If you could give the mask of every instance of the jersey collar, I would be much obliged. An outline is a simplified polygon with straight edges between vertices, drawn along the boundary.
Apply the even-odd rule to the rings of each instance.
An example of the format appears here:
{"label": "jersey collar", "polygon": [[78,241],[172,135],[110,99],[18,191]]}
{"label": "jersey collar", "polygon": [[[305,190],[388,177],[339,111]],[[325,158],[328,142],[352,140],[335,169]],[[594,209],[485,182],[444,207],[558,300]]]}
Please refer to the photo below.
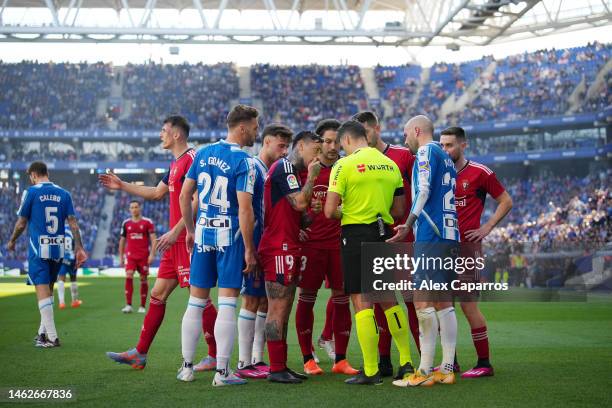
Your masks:
{"label": "jersey collar", "polygon": [[470,163],[470,161],[471,160],[467,159],[465,164],[461,169],[457,171],[457,174],[461,173],[465,168],[467,168]]}
{"label": "jersey collar", "polygon": [[231,146],[235,146],[240,147],[239,144],[235,143],[228,142],[224,139],[223,139],[219,141],[222,145],[223,144]]}
{"label": "jersey collar", "polygon": [[190,146],[189,148],[176,158],[175,161],[179,160],[182,157],[189,152],[195,149],[191,148]]}
{"label": "jersey collar", "polygon": [[268,168],[264,162],[257,156],[255,156],[254,159],[256,159],[267,171],[268,169]]}

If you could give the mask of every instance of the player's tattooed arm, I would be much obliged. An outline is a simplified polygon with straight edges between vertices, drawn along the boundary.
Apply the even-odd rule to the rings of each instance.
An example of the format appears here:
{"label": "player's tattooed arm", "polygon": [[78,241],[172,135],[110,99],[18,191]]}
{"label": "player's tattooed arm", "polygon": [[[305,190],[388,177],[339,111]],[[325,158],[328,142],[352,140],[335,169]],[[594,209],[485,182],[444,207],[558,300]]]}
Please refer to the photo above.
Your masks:
{"label": "player's tattooed arm", "polygon": [[15,224],[12,234],[7,246],[10,251],[12,251],[15,249],[16,241],[26,229],[28,221],[25,217],[19,217]]}
{"label": "player's tattooed arm", "polygon": [[74,215],[70,215],[66,219],[73,235],[73,240],[75,247],[76,263],[75,267],[78,269],[83,265],[88,258],[88,255],[84,248],[82,241],[80,230],[76,217]]}
{"label": "player's tattooed arm", "polygon": [[71,215],[67,217],[67,219],[68,223],[73,235],[73,239],[75,246],[76,249],[81,248],[83,248],[83,245],[80,230],[75,215]]}
{"label": "player's tattooed arm", "polygon": [[287,195],[286,197],[293,209],[297,211],[302,212],[306,210],[309,206],[313,190],[314,180],[309,177],[302,188],[300,192],[295,192]]}

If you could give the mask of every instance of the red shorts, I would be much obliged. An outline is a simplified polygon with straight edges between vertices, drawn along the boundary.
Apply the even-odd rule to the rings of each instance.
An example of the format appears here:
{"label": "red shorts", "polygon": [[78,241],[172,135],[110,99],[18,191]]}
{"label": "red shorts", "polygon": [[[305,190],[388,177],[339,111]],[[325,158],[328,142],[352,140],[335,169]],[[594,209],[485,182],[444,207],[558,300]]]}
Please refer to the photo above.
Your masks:
{"label": "red shorts", "polygon": [[170,279],[177,279],[181,288],[189,286],[190,262],[190,256],[186,248],[185,242],[177,242],[163,253],[158,271],[157,278]]}
{"label": "red shorts", "polygon": [[134,271],[138,272],[142,276],[147,276],[149,273],[149,266],[147,258],[139,259],[127,258],[125,266],[125,271]]}
{"label": "red shorts", "polygon": [[338,290],[343,290],[343,276],[342,271],[340,249],[317,249],[303,247],[301,254],[301,263],[299,287],[306,289],[316,290],[320,288],[323,281],[326,281],[326,287]]}
{"label": "red shorts", "polygon": [[297,283],[301,267],[301,252],[298,248],[297,250],[282,251],[278,251],[267,253],[261,253],[260,258],[264,272],[265,281],[276,282],[286,286]]}

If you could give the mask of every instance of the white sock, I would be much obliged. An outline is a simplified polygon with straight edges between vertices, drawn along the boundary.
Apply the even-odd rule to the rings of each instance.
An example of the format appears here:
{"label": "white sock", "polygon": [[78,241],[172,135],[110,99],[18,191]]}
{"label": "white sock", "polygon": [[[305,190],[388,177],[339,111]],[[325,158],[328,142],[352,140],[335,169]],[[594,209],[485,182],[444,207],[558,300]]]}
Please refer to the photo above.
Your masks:
{"label": "white sock", "polygon": [[256,315],[255,325],[254,330],[254,336],[252,354],[252,364],[256,364],[263,361],[264,348],[265,342],[265,322],[267,317],[267,313],[262,312],[258,311]]}
{"label": "white sock", "polygon": [[197,345],[200,339],[201,332],[203,311],[209,300],[190,296],[189,298],[187,307],[182,320],[181,335],[182,355],[186,363],[193,363],[193,359],[196,351]]}
{"label": "white sock", "polygon": [[61,280],[58,280],[57,283],[57,288],[59,299],[59,303],[61,304],[65,303],[65,282]]}
{"label": "white sock", "polygon": [[227,373],[235,339],[236,325],[236,318],[235,314],[237,299],[236,297],[224,297],[218,296],[218,312],[214,328],[214,334],[217,346],[217,355],[216,359],[217,370],[223,373]]}
{"label": "white sock", "polygon": [[437,312],[437,315],[439,320],[440,336],[443,355],[442,363],[440,367],[440,371],[445,374],[453,372],[454,358],[455,354],[457,331],[457,322],[454,307],[449,307]]}
{"label": "white sock", "polygon": [[53,306],[53,297],[49,297],[39,301],[38,305],[41,316],[41,326],[43,326],[49,340],[54,341],[57,339],[57,333],[54,321]]}
{"label": "white sock", "polygon": [[255,328],[256,314],[245,309],[241,309],[238,318],[238,326],[239,356],[238,369],[242,368],[251,364],[252,356],[253,343]]}
{"label": "white sock", "polygon": [[430,374],[433,369],[433,364],[439,327],[435,309],[432,307],[428,307],[424,309],[417,310],[417,314],[419,322],[420,334],[421,356],[419,368],[424,374]]}
{"label": "white sock", "polygon": [[71,297],[72,301],[74,301],[78,299],[78,289],[77,282],[73,281],[71,281]]}
{"label": "white sock", "polygon": [[42,334],[46,333],[46,331],[42,318],[42,314],[41,316],[41,320],[40,325],[38,330],[38,334]]}

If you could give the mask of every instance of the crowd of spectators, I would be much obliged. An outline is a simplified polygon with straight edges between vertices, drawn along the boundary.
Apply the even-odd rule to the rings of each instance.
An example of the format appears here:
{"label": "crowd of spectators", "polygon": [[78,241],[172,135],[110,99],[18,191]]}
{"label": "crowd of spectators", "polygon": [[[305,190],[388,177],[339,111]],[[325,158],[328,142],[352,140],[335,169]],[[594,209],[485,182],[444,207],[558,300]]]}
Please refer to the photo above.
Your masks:
{"label": "crowd of spectators", "polygon": [[421,76],[421,66],[409,64],[397,67],[379,66],[375,67],[374,71],[380,95],[384,99],[392,106],[392,112],[385,112],[380,116],[388,130],[397,129],[403,127],[403,119],[407,114],[412,113],[416,109],[413,105],[415,95]]}
{"label": "crowd of spectators", "polygon": [[[91,185],[87,184],[78,184],[71,188],[64,186],[71,194],[75,211],[81,232],[84,247],[90,254],[94,246],[97,234],[99,220],[103,217],[102,210],[104,201],[103,198],[104,193],[103,188],[95,184]],[[0,191],[0,242],[7,243],[12,233],[13,228],[17,219],[17,210],[20,205],[23,190],[19,191],[16,185],[4,186]],[[14,259],[22,261],[27,260],[28,247],[27,242],[27,231],[18,239],[15,253],[7,253],[4,246],[0,251],[4,255],[5,259]]]}
{"label": "crowd of spectators", "polygon": [[187,117],[194,128],[199,130],[214,129],[221,129],[225,127],[225,121],[231,100],[239,97],[238,75],[233,64],[221,63],[213,65],[193,64],[167,65],[150,63],[143,65],[127,65],[124,72],[123,97],[131,101],[131,113],[129,117],[120,121],[120,127],[126,129],[158,129],[164,117],[171,113],[180,113]]}
{"label": "crowd of spectators", "polygon": [[[612,190],[609,180],[610,174],[603,172],[585,177],[561,177],[550,174],[509,183],[505,186],[515,204],[503,224],[493,230],[487,240],[495,244],[510,245],[530,242],[537,244],[539,251],[573,248],[578,244],[583,246],[598,247],[612,240]],[[491,214],[492,209],[489,204],[485,217]]]}
{"label": "crowd of spectators", "polygon": [[[344,120],[359,110],[370,108],[380,112],[385,130],[399,129],[408,116],[421,113],[449,124],[465,124],[489,121],[537,118],[564,114],[572,110],[579,113],[600,111],[612,104],[612,74],[607,74],[594,93],[586,94],[603,66],[611,59],[612,45],[595,42],[586,46],[569,49],[553,49],[528,52],[497,60],[495,71],[484,73],[493,60],[492,56],[458,64],[438,63],[430,67],[427,82],[421,83],[422,69],[419,65],[389,66],[375,66],[374,71],[381,100],[368,101],[359,68],[351,65],[329,66],[278,66],[263,64],[251,66],[251,97],[263,103],[262,122],[283,122],[296,129],[311,127],[321,118],[332,117]],[[226,115],[232,102],[239,97],[239,80],[235,66],[231,63],[170,65],[151,63],[137,65],[129,64],[125,67],[122,81],[114,74],[110,64],[98,63],[94,64],[40,63],[27,61],[13,64],[0,62],[0,129],[83,129],[106,128],[109,115],[118,120],[120,129],[157,129],[161,119],[171,112],[183,113],[197,130],[224,129]],[[480,79],[476,98],[460,111],[441,118],[441,105],[452,96],[459,99],[476,79]],[[109,99],[111,115],[107,112],[99,117],[96,112],[100,99],[109,98],[112,80],[123,84],[122,96],[128,116],[119,120],[121,109]]]}
{"label": "crowd of spectators", "polygon": [[2,245],[0,248],[0,257],[4,257],[4,259],[17,259],[23,261],[27,259],[27,253],[28,249],[27,240],[24,236],[17,240],[15,252],[9,253],[6,246],[12,234],[15,223],[18,218],[16,214],[21,202],[21,194],[18,193],[15,185],[6,185],[0,189],[0,241]]}
{"label": "crowd of spectators", "polygon": [[[569,97],[579,84],[584,80],[586,90],[593,83],[598,72],[609,60],[612,53],[612,46],[595,42],[587,46],[563,50],[552,49],[514,55],[497,61],[497,67],[493,75],[482,77],[481,94],[464,109],[448,121],[452,122],[473,123],[496,120],[512,120],[538,118],[565,114],[570,108]],[[584,93],[580,98],[578,112],[592,112],[602,109],[601,101],[584,101]],[[609,101],[609,86],[601,91]]]}
{"label": "crowd of spectators", "polygon": [[89,129],[95,123],[97,100],[109,96],[112,73],[111,65],[99,62],[94,64],[42,63],[28,61],[17,63],[4,63],[0,61],[0,128],[9,129]]}
{"label": "crowd of spectators", "polygon": [[355,113],[368,107],[367,99],[360,73],[359,66],[323,66],[319,65],[297,66],[276,66],[265,64],[252,66],[251,71],[251,88],[253,98],[262,100],[264,115],[264,123],[271,121],[285,123],[297,131],[307,128],[311,129],[321,119],[331,117],[341,120],[345,120]]}
{"label": "crowd of spectators", "polygon": [[[124,220],[130,218],[129,207],[129,202],[135,198],[125,193],[117,193],[117,195],[111,223],[110,232],[105,251],[105,256],[116,256],[118,253],[118,248],[121,226]],[[139,200],[142,204],[142,215],[151,219],[155,225],[157,237],[159,237],[168,231],[169,220],[168,209],[169,204],[166,196],[164,199],[157,201],[145,201]]]}

